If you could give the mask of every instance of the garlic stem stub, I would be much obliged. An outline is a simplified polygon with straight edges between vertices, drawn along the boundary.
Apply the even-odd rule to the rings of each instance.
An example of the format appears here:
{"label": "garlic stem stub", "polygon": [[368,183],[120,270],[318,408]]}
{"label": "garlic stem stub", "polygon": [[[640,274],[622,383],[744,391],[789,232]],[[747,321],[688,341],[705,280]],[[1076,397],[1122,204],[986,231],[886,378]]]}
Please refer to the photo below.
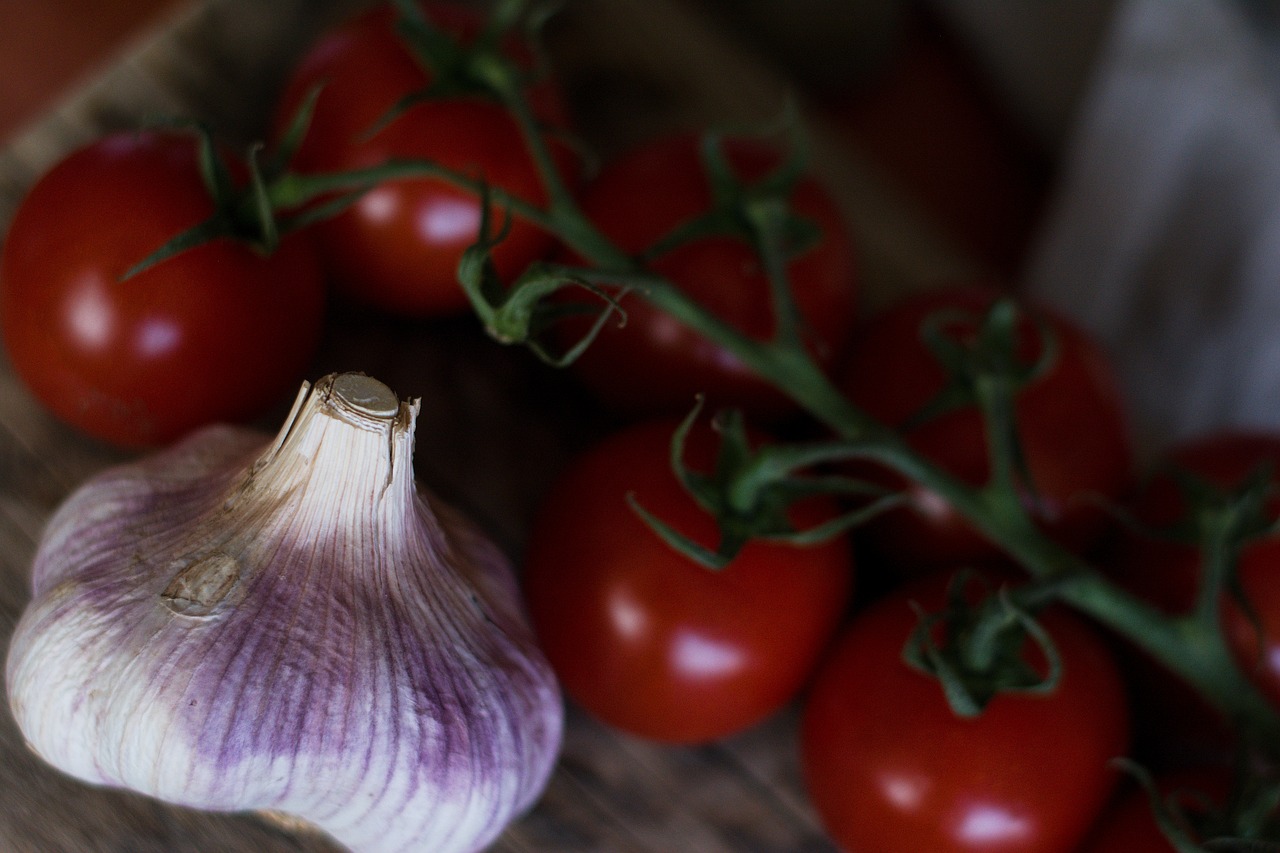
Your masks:
{"label": "garlic stem stub", "polygon": [[563,734],[563,704],[556,680],[533,638],[509,563],[472,523],[415,484],[411,457],[419,401],[401,402],[385,385],[361,374],[337,374],[304,386],[278,438],[231,426],[207,427],[164,452],[105,471],[82,485],[49,519],[33,565],[33,599],[19,621],[7,659],[6,684],[12,712],[31,747],[50,764],[89,783],[128,788],[169,802],[209,810],[259,810],[291,815],[322,829],[355,851],[472,851],[484,848],[539,797],[554,767]]}

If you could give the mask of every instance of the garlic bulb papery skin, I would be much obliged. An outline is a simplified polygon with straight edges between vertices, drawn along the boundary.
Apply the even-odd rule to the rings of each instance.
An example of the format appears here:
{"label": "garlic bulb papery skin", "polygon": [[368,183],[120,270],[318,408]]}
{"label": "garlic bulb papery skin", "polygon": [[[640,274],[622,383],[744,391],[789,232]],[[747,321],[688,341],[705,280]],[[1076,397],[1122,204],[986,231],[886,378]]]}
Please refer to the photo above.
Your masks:
{"label": "garlic bulb papery skin", "polygon": [[550,777],[562,740],[563,706],[559,687],[528,626],[513,575],[503,554],[462,517],[416,487],[411,461],[418,402],[402,403],[383,384],[360,374],[339,374],[305,387],[276,440],[241,428],[211,427],[156,455],[106,471],[77,489],[49,520],[34,561],[33,598],[17,625],[7,660],[6,683],[12,712],[31,747],[53,766],[90,783],[129,788],[173,803],[210,810],[264,810],[299,817],[360,853],[481,850],[537,799]]}

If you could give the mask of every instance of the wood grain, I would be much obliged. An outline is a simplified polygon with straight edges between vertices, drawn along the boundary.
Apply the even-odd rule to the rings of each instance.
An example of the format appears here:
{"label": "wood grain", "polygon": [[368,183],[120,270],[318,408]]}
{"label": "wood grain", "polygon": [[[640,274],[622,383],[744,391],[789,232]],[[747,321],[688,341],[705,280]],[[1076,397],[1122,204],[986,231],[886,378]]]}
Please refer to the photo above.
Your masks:
{"label": "wood grain", "polygon": [[[569,380],[520,353],[484,340],[474,322],[398,323],[352,309],[334,316],[313,376],[332,370],[363,370],[386,381],[402,395],[423,397],[416,465],[420,479],[476,516],[517,559],[540,494],[571,453],[612,425]],[[497,851],[557,851],[817,853],[831,850],[804,796],[795,751],[795,710],[722,744],[686,749],[655,746],[606,730],[571,707],[563,758],[541,803],[497,842]],[[354,0],[206,0],[168,22],[133,53],[0,149],[0,224],[7,223],[30,182],[68,150],[107,129],[130,126],[155,113],[197,115],[233,142],[260,137],[284,70],[320,29],[363,4]],[[790,90],[677,2],[584,0],[569,4],[549,33],[552,51],[595,148],[607,153],[657,130],[702,123],[741,124],[773,118]],[[337,850],[329,840],[258,815],[213,815],[178,809],[130,794],[87,787],[46,767],[25,748],[6,708],[0,711],[0,850],[22,853],[260,853]],[[45,414],[0,359],[0,638],[3,651],[27,596],[27,570],[43,521],[72,488],[124,454],[83,439]],[[974,268],[928,227],[857,153],[825,143],[818,128],[818,167],[837,188],[863,251],[869,304]]]}

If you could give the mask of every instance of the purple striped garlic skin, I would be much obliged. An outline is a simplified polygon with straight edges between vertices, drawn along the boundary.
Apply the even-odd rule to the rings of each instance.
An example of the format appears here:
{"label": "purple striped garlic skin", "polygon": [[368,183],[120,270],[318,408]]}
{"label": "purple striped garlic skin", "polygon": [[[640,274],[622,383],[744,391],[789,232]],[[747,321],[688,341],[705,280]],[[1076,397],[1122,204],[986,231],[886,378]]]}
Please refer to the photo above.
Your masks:
{"label": "purple striped garlic skin", "polygon": [[260,434],[229,427],[210,427],[164,452],[105,472],[82,486],[50,519],[33,566],[33,598],[14,632],[5,680],[12,712],[33,750],[59,769],[91,783],[128,788],[177,804],[212,810],[269,810],[302,818],[359,853],[479,851],[534,802],[547,783],[559,750],[564,719],[560,690],[528,627],[506,557],[460,515],[416,488],[411,461],[417,404],[400,403],[383,385],[358,374],[323,378],[304,393],[280,436],[268,445]]}

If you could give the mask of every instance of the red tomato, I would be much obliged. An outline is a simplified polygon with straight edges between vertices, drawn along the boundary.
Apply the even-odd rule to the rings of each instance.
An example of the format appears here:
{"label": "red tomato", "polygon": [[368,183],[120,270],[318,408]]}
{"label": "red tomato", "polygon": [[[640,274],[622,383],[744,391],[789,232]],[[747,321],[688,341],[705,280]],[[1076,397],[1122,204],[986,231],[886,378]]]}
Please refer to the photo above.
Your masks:
{"label": "red tomato", "polygon": [[222,238],[179,254],[123,282],[124,273],[170,239],[212,215],[214,205],[200,177],[195,137],[174,133],[120,133],[94,141],[61,161],[35,184],[19,208],[9,230],[0,269],[0,314],[7,351],[16,371],[40,401],[66,422],[101,440],[126,447],[162,444],[203,423],[256,416],[299,383],[319,341],[324,309],[324,279],[309,238],[302,234],[288,235],[269,258],[246,245]]}
{"label": "red tomato", "polygon": [[912,601],[933,612],[942,606],[948,574],[934,574],[892,592],[855,618],[818,672],[804,712],[801,731],[803,770],[813,803],[834,840],[847,851],[984,851],[1052,853],[1073,850],[1104,805],[1116,775],[1107,762],[1124,753],[1127,745],[1127,713],[1121,678],[1099,639],[1068,612],[1043,613],[1040,623],[1052,634],[1065,668],[1057,689],[1049,695],[999,694],[977,718],[964,719],[951,712],[938,682],[902,661],[903,647],[918,622]]}
{"label": "red tomato", "polygon": [[[714,521],[684,492],[668,465],[668,444],[676,423],[663,420],[635,425],[609,437],[572,463],[552,489],[533,528],[523,578],[532,619],[545,650],[569,695],[594,716],[622,730],[659,741],[692,743],[714,740],[757,723],[793,699],[840,620],[851,586],[851,554],[844,538],[806,548],[751,542],[727,568],[717,571],[698,565],[666,545],[626,503],[628,493],[666,522],[706,545],[714,545]],[[689,464],[700,469],[710,463],[710,432],[691,436]],[[821,501],[797,508],[796,522],[804,525],[829,516],[834,508]]]}
{"label": "red tomato", "polygon": [[[629,412],[686,411],[697,393],[705,393],[713,404],[739,406],[759,414],[773,415],[793,409],[790,403],[731,354],[637,296],[625,299],[626,325],[609,324],[575,365],[576,374],[609,406]],[[698,139],[692,134],[657,139],[612,162],[584,189],[581,201],[584,211],[608,237],[627,253],[641,253],[685,221],[708,211],[713,193],[700,158]],[[804,178],[796,185],[790,200],[795,213],[817,227],[819,239],[788,264],[790,286],[807,327],[807,339],[813,354],[828,366],[842,350],[856,322],[856,258],[847,227],[835,203],[814,178]],[[767,280],[755,251],[745,240],[731,236],[700,238],[653,259],[649,265],[717,317],[749,336],[764,340],[772,335],[775,325]],[[763,177],[781,161],[776,150],[745,140],[731,140],[726,149],[733,167],[746,181]],[[565,323],[566,339],[577,339],[584,327]]]}
{"label": "red tomato", "polygon": [[[292,165],[301,173],[331,172],[377,165],[392,159],[429,160],[489,183],[537,205],[545,203],[545,192],[516,122],[498,102],[476,95],[432,98],[415,104],[375,133],[374,128],[403,97],[422,91],[432,79],[394,31],[394,14],[386,3],[323,35],[295,68],[282,98],[276,124],[283,126],[307,93],[323,83],[308,134]],[[319,243],[338,290],[359,301],[405,315],[426,316],[464,312],[470,304],[455,275],[461,253],[478,239],[482,208],[479,197],[439,178],[388,180],[367,193],[343,213],[318,225]],[[502,276],[513,277],[552,246],[551,235],[517,217],[506,237],[492,254]],[[464,41],[474,38],[482,23],[474,11],[437,2],[422,5],[432,22]],[[560,120],[550,87],[530,94],[548,121]]]}
{"label": "red tomato", "polygon": [[[1098,499],[1117,499],[1130,485],[1134,463],[1126,412],[1111,370],[1097,346],[1064,318],[1038,311],[1057,337],[1058,353],[1053,367],[1017,394],[1015,415],[1023,452],[1040,500],[1028,508],[1047,533],[1074,550],[1084,550],[1104,531],[1110,519]],[[995,291],[967,287],[943,289],[910,297],[873,319],[852,346],[841,384],[852,400],[882,422],[898,428],[943,390],[947,374],[920,337],[921,323],[936,312],[957,310],[978,316],[994,302]],[[865,538],[908,575],[932,566],[996,557],[1001,549],[981,536],[950,505],[932,491],[885,472],[872,472],[873,478],[909,492],[911,504],[879,516],[864,528]],[[962,481],[976,486],[988,481],[989,471],[985,426],[976,405],[952,411],[909,430],[906,437],[914,449]],[[1029,364],[1039,355],[1039,338],[1026,322],[1023,355]],[[966,325],[952,327],[958,336],[965,333]]]}
{"label": "red tomato", "polygon": [[[1154,474],[1131,500],[1128,509],[1138,521],[1157,530],[1181,522],[1189,510],[1174,479],[1166,471],[1174,466],[1222,489],[1236,488],[1258,465],[1274,465],[1273,484],[1280,484],[1280,435],[1251,432],[1215,432],[1171,447]],[[1240,587],[1258,620],[1258,625],[1234,596],[1224,596],[1222,607],[1223,625],[1230,645],[1241,666],[1274,703],[1280,706],[1280,537],[1269,536],[1247,544],[1240,553],[1237,572]],[[1195,605],[1201,572],[1200,550],[1195,545],[1124,531],[1104,558],[1109,571],[1123,586],[1171,613],[1185,612]],[[1266,511],[1270,519],[1280,518],[1280,501],[1272,500]]]}

